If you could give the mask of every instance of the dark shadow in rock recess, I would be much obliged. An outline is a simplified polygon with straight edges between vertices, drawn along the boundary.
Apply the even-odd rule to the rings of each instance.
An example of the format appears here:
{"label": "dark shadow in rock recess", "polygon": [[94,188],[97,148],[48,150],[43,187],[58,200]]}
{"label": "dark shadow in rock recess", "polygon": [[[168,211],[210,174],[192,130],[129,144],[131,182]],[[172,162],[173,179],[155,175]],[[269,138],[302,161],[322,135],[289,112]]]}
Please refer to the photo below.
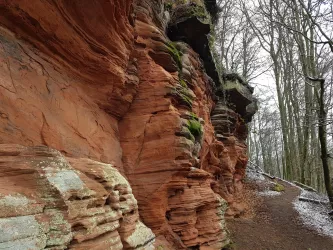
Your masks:
{"label": "dark shadow in rock recess", "polygon": [[205,5],[207,10],[210,14],[212,19],[212,22],[215,24],[218,20],[218,13],[219,13],[221,9],[220,8],[217,4],[216,0],[204,0]]}
{"label": "dark shadow in rock recess", "polygon": [[207,36],[211,30],[210,18],[206,10],[202,7],[193,3],[191,4],[184,4],[176,7],[173,11],[171,16],[171,20],[168,26],[167,33],[168,37],[173,41],[182,41],[188,44],[192,47],[194,51],[198,53],[203,61],[204,65],[207,75],[211,77],[216,84],[220,83],[219,75],[216,69],[215,63],[209,46],[209,41]]}

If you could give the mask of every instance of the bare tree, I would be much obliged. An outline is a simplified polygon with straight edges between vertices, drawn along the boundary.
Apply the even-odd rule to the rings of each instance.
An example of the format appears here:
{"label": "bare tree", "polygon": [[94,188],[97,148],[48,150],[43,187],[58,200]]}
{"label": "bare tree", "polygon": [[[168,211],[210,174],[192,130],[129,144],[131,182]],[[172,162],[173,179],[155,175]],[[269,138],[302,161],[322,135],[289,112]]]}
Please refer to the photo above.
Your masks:
{"label": "bare tree", "polygon": [[[332,79],[333,72],[332,68],[333,4],[318,0],[284,0],[280,1],[266,0],[259,0],[250,2],[241,0],[240,5],[243,14],[250,28],[261,46],[261,54],[266,51],[272,66],[272,71],[275,84],[280,121],[279,133],[270,133],[269,137],[275,137],[268,140],[265,131],[269,131],[269,126],[272,126],[264,115],[259,115],[252,127],[254,131],[260,130],[259,134],[252,135],[252,144],[259,143],[260,147],[251,147],[255,153],[257,162],[260,158],[266,166],[268,158],[271,164],[270,156],[275,154],[276,162],[283,161],[283,168],[281,174],[285,178],[316,186],[320,190],[322,186],[322,174],[328,196],[332,200],[332,185],[330,181],[330,174],[329,147],[333,147],[332,101],[331,97],[333,92]],[[282,150],[281,156],[276,152]],[[267,108],[265,112],[273,112]],[[328,132],[332,135],[327,139]],[[318,164],[322,165],[322,168],[318,168]]]}

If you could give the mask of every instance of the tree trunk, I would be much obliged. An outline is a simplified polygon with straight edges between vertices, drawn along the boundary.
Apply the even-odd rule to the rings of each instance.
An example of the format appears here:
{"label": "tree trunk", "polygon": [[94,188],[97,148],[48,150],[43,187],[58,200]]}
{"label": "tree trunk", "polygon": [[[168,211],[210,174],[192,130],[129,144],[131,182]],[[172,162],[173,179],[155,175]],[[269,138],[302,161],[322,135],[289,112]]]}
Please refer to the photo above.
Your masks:
{"label": "tree trunk", "polygon": [[324,96],[325,92],[325,85],[324,87],[325,80],[323,79],[319,79],[320,85],[319,105],[318,120],[319,120],[318,131],[321,149],[321,156],[322,164],[324,175],[324,180],[326,191],[332,208],[333,210],[333,193],[330,175],[330,173],[328,161],[327,138],[326,131],[326,120],[327,116],[325,108]]}

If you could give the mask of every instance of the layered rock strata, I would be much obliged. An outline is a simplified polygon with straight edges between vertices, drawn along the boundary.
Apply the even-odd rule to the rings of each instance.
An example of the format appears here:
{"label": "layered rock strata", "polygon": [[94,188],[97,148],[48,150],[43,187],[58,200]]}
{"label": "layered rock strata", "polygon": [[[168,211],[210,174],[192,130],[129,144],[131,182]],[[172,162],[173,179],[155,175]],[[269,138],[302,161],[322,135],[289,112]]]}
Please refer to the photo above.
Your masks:
{"label": "layered rock strata", "polygon": [[[25,245],[32,249],[150,249],[155,242],[156,249],[222,249],[229,242],[224,220],[226,209],[228,215],[236,216],[242,213],[241,187],[247,161],[245,140],[247,135],[246,123],[253,114],[251,90],[245,83],[231,77],[220,77],[214,63],[207,36],[211,28],[209,15],[205,6],[214,14],[216,3],[209,1],[154,1],[150,0],[70,1],[50,1],[0,0],[0,82],[0,224],[9,231],[0,233],[0,244],[10,249],[24,249]],[[184,30],[192,22],[196,23],[197,31]]]}
{"label": "layered rock strata", "polygon": [[137,202],[132,193],[132,189],[126,179],[111,165],[98,162],[89,159],[73,158],[66,158],[57,151],[43,146],[28,147],[12,144],[0,144],[1,165],[0,192],[0,247],[4,249],[121,249],[138,249],[144,246],[145,249],[153,249],[153,242],[155,235],[139,219]]}

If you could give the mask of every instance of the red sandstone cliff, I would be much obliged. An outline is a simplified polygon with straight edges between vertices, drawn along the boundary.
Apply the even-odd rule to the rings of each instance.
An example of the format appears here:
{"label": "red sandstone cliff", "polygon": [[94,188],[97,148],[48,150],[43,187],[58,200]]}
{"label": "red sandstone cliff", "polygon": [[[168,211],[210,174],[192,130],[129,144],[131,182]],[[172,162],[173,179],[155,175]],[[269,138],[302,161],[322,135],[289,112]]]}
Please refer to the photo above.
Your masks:
{"label": "red sandstone cliff", "polygon": [[[232,75],[218,76],[208,45],[207,35],[211,28],[203,0],[178,5],[160,0],[88,0],[48,0],[0,0],[0,149],[0,247],[16,249],[149,249],[155,247],[159,249],[185,249],[193,246],[202,249],[220,249],[229,243],[224,221],[225,210],[230,217],[242,213],[241,188],[247,162],[245,139],[247,135],[246,123],[254,112],[248,108],[252,104],[251,89],[240,79]],[[214,8],[213,1],[206,1],[207,9]]]}

